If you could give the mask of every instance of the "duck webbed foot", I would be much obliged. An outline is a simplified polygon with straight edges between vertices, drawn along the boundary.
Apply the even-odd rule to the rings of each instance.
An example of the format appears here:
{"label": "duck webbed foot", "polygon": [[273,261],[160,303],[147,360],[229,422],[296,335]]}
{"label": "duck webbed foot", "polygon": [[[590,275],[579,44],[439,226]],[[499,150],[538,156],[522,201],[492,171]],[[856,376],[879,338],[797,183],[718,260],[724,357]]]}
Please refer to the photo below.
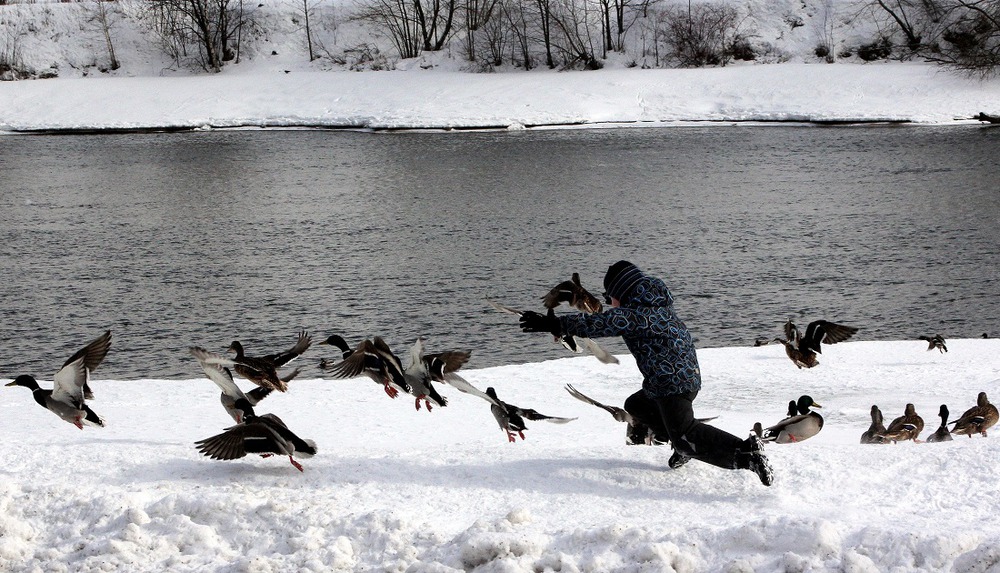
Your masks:
{"label": "duck webbed foot", "polygon": [[291,457],[293,456],[289,456],[289,460],[292,465],[301,472],[304,472],[303,466],[297,462]]}

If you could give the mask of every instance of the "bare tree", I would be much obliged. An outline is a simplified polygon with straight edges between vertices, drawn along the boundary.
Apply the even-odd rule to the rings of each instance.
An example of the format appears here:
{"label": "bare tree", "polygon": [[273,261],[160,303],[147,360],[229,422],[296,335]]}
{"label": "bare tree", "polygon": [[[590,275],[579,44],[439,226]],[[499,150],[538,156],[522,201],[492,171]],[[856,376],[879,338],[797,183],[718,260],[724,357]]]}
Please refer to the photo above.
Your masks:
{"label": "bare tree", "polygon": [[937,53],[931,55],[930,59],[984,78],[995,75],[1000,68],[1000,0],[949,0],[945,5],[947,23],[941,37],[944,42],[940,45]]}
{"label": "bare tree", "polygon": [[561,34],[558,46],[563,55],[564,65],[570,67],[581,65],[586,69],[597,69],[602,67],[595,46],[595,37],[601,39],[601,13],[585,0],[560,0],[558,11],[553,13],[553,20]]}
{"label": "bare tree", "polygon": [[104,39],[109,59],[109,70],[116,70],[120,68],[120,63],[117,58],[112,37],[112,28],[118,21],[119,13],[115,11],[114,3],[99,0],[94,3],[91,11],[93,20],[97,22]]}
{"label": "bare tree", "polygon": [[666,21],[668,27],[665,38],[669,55],[682,67],[700,67],[708,65],[724,65],[731,60],[730,49],[738,38],[738,14],[735,8],[727,4],[702,4],[687,8],[675,7],[667,10],[668,14]]}
{"label": "bare tree", "polygon": [[456,0],[414,0],[414,12],[419,26],[423,41],[423,49],[429,51],[437,51],[442,49],[450,37],[456,10]]}
{"label": "bare tree", "polygon": [[552,0],[535,0],[535,5],[537,9],[537,16],[543,42],[545,53],[545,59],[546,65],[550,68],[554,68],[555,65],[552,53],[552,33],[553,19]]}
{"label": "bare tree", "polygon": [[149,13],[154,20],[154,28],[167,37],[165,42],[178,60],[188,53],[188,45],[192,44],[196,50],[202,67],[206,70],[216,72],[220,71],[223,63],[234,59],[236,55],[233,45],[246,21],[246,16],[242,9],[242,1],[234,6],[234,0],[151,0]]}
{"label": "bare tree", "polygon": [[419,55],[421,39],[414,4],[407,0],[365,0],[355,18],[369,22],[386,32],[401,59],[413,58]]}
{"label": "bare tree", "polygon": [[[501,21],[493,16],[499,11],[499,0],[463,0],[463,7],[466,35],[466,55],[470,61],[477,61],[476,46],[476,40],[477,32],[492,22]],[[503,37],[499,33],[502,28],[495,25],[487,32],[487,42],[492,43]],[[492,55],[496,56],[495,50]]]}

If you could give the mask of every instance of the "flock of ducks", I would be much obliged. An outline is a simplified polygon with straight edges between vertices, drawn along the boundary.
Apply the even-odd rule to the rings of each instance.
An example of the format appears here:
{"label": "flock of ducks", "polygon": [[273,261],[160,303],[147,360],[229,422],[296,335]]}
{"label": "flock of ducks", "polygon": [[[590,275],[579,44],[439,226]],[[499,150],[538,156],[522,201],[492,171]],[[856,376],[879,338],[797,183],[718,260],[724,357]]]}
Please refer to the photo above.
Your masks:
{"label": "flock of ducks", "polygon": [[[294,468],[304,471],[295,458],[308,458],[318,453],[315,441],[298,437],[276,414],[256,414],[255,407],[273,391],[286,392],[301,368],[283,375],[278,371],[307,351],[313,342],[310,333],[303,331],[289,350],[262,356],[248,356],[240,342],[234,340],[226,350],[235,356],[226,357],[194,345],[188,349],[206,375],[219,388],[221,405],[235,423],[219,434],[194,442],[199,452],[212,459],[233,460],[250,454],[287,456]],[[341,356],[337,360],[321,359],[320,368],[336,379],[366,377],[380,386],[390,399],[405,393],[413,397],[415,409],[429,411],[449,404],[436,385],[443,384],[486,401],[497,424],[511,443],[523,438],[527,420],[565,424],[576,418],[550,416],[500,400],[494,387],[480,390],[457,373],[472,355],[467,351],[452,350],[428,354],[420,337],[411,348],[407,367],[380,336],[364,339],[352,348],[343,337],[334,333],[318,343],[339,349]],[[111,347],[112,331],[107,331],[72,355],[54,375],[52,390],[41,388],[32,375],[20,375],[5,386],[21,386],[30,389],[37,403],[78,428],[105,425],[104,420],[85,403],[94,396],[89,384],[91,375],[104,359]],[[834,344],[851,338],[859,329],[823,320],[809,323],[803,335],[789,319],[784,328],[785,338],[772,339],[784,345],[788,357],[799,369],[818,366],[817,355],[822,353],[822,344]],[[759,421],[752,429],[762,441],[783,444],[800,442],[818,434],[825,424],[821,415],[811,408],[822,408],[809,395],[789,402],[786,417],[765,428]],[[985,392],[979,393],[977,404],[949,425],[947,405],[940,405],[941,426],[926,440],[930,442],[951,440],[953,435],[987,435],[987,430],[998,422],[997,408],[990,403]],[[861,438],[862,444],[882,444],[917,439],[925,424],[910,403],[903,414],[884,427],[882,413],[875,404],[871,410],[871,425]],[[582,286],[577,272],[569,280],[558,284],[541,299],[551,315],[563,302],[585,313],[602,312],[602,303]],[[626,443],[661,445],[650,430],[646,430],[623,408],[602,404],[568,384],[564,387],[572,397],[610,412],[615,420],[627,424]],[[555,339],[573,352],[588,350],[604,363],[618,363],[616,358],[593,340],[567,335]],[[942,336],[919,337],[929,343],[928,350],[948,351]],[[488,300],[495,309],[520,316],[522,312]],[[235,381],[234,375],[255,385],[245,393]],[[772,340],[757,339],[757,347]],[[715,418],[700,418],[703,423]]]}

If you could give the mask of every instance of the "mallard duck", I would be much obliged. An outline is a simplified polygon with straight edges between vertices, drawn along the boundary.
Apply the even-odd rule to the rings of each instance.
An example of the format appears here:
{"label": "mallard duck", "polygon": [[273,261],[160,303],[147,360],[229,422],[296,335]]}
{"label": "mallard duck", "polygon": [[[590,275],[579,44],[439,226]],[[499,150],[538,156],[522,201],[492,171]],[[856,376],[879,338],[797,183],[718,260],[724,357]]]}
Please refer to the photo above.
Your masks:
{"label": "mallard duck", "polygon": [[199,452],[213,459],[228,460],[241,458],[250,453],[268,457],[272,455],[287,455],[291,464],[301,472],[304,468],[294,459],[296,455],[303,458],[311,457],[318,452],[314,441],[300,438],[286,427],[283,421],[274,414],[256,415],[252,407],[246,399],[241,398],[236,401],[235,407],[243,412],[242,422],[226,429],[223,433],[196,442]]}
{"label": "mallard duck", "polygon": [[908,403],[905,408],[903,415],[894,419],[890,424],[882,436],[886,439],[895,443],[899,441],[911,440],[915,442],[919,442],[918,437],[924,426],[924,420],[915,412],[915,408],[912,403]]}
{"label": "mallard duck", "polygon": [[779,422],[763,430],[759,437],[766,442],[773,442],[781,444],[800,442],[816,435],[822,429],[824,422],[823,417],[818,413],[809,409],[812,407],[819,408],[823,407],[814,401],[809,395],[803,395],[797,400],[789,403],[788,416]]}
{"label": "mallard duck", "polygon": [[[235,405],[241,399],[246,400],[251,406],[255,406],[262,400],[272,393],[273,388],[257,386],[245,393],[237,386],[229,368],[222,366],[228,360],[201,347],[192,347],[188,350],[198,361],[207,377],[221,389],[220,400],[225,410],[235,422],[239,423],[243,421],[244,412]],[[301,370],[297,368],[292,372],[281,377],[281,380],[287,384],[299,374]]]}
{"label": "mallard duck", "polygon": [[948,350],[944,338],[939,334],[935,334],[933,337],[923,336],[918,337],[918,339],[928,342],[928,351],[934,350],[936,348],[942,353],[946,353]]}
{"label": "mallard duck", "polygon": [[[434,386],[432,378],[428,369],[428,363],[424,361],[423,350],[423,339],[419,337],[411,348],[410,355],[410,364],[404,371],[405,378],[411,389],[410,393],[415,397],[415,407],[418,411],[421,407],[421,400],[425,404],[428,412],[432,411],[432,402],[436,405],[443,407],[447,405],[447,399],[441,395]],[[444,364],[436,366],[443,372]],[[453,360],[460,360],[458,357]]]}
{"label": "mallard duck", "polygon": [[110,348],[112,335],[110,329],[72,355],[54,375],[52,390],[42,389],[32,375],[20,375],[5,386],[21,386],[31,389],[36,402],[61,418],[82,430],[84,425],[104,427],[105,423],[85,402],[88,397],[92,398],[93,394],[89,390],[88,384],[91,372],[101,363]]}
{"label": "mallard duck", "polygon": [[507,434],[508,440],[512,443],[516,441],[515,434],[525,440],[523,433],[526,429],[524,420],[543,421],[560,424],[567,423],[576,419],[543,415],[532,409],[522,408],[506,403],[499,399],[493,387],[488,387],[486,393],[492,400],[491,411],[500,428]]}
{"label": "mallard duck", "polygon": [[936,442],[949,441],[953,440],[952,436],[947,427],[947,422],[949,415],[949,411],[946,405],[942,404],[939,409],[939,416],[941,419],[941,423],[937,430],[926,438],[926,442]]}
{"label": "mallard duck", "polygon": [[775,338],[774,341],[782,343],[785,347],[787,356],[800,368],[811,368],[820,364],[815,356],[821,352],[821,344],[834,344],[848,339],[857,332],[859,328],[834,323],[823,320],[814,321],[808,324],[805,335],[801,335],[790,319],[784,326],[786,339]]}
{"label": "mallard duck", "polygon": [[561,282],[550,290],[543,298],[543,305],[548,309],[553,309],[564,302],[583,312],[590,313],[601,312],[603,308],[600,300],[583,287],[578,273],[573,273],[570,280]]}
{"label": "mallard duck", "polygon": [[307,331],[300,331],[295,345],[285,352],[258,357],[252,357],[246,356],[242,344],[238,341],[233,341],[228,350],[237,353],[232,362],[233,370],[240,376],[249,380],[259,386],[271,388],[283,392],[287,391],[287,385],[277,373],[277,369],[296,358],[308,349],[311,344],[311,337]]}
{"label": "mallard duck", "polygon": [[977,405],[964,412],[962,416],[952,424],[956,425],[951,432],[955,434],[963,434],[967,435],[971,438],[973,434],[980,433],[983,437],[987,437],[987,430],[998,422],[998,411],[996,407],[989,402],[986,392],[979,392],[977,400]]}
{"label": "mallard duck", "polygon": [[570,384],[566,384],[565,388],[570,395],[579,400],[598,407],[610,413],[616,421],[626,423],[626,445],[660,445],[667,442],[656,438],[654,430],[644,424],[639,422],[627,411],[623,408],[604,404],[585,395]]}
{"label": "mallard duck", "polygon": [[872,405],[871,410],[871,424],[866,432],[861,435],[860,444],[885,444],[890,442],[884,436],[886,429],[883,420],[883,415],[877,405]]}
{"label": "mallard duck", "polygon": [[343,360],[337,364],[323,359],[320,364],[321,368],[332,373],[335,378],[352,378],[365,375],[381,386],[390,398],[396,398],[399,392],[410,393],[412,388],[405,379],[401,361],[382,338],[377,336],[372,340],[365,339],[352,351],[344,339],[338,335],[332,335],[318,344],[328,344],[339,348],[343,354]]}
{"label": "mallard duck", "polygon": [[[596,342],[588,338],[566,334],[561,336],[555,337],[565,348],[575,353],[580,353],[584,348],[596,357],[600,362],[608,364],[618,364],[620,360]],[[502,312],[522,316],[524,312],[500,304],[490,300],[486,300],[490,305]],[[549,316],[554,316],[554,310],[550,308],[548,311]]]}

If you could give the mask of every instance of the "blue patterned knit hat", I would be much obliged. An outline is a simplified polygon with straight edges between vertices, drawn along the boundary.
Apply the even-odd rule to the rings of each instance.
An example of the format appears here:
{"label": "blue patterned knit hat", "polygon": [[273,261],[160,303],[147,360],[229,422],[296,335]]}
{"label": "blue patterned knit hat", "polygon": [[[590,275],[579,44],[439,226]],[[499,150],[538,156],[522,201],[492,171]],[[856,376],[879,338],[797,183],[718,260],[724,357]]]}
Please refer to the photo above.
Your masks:
{"label": "blue patterned knit hat", "polygon": [[640,269],[633,264],[625,260],[621,260],[610,266],[604,278],[604,283],[605,291],[607,295],[620,301],[624,300],[631,292],[634,287],[644,276]]}

